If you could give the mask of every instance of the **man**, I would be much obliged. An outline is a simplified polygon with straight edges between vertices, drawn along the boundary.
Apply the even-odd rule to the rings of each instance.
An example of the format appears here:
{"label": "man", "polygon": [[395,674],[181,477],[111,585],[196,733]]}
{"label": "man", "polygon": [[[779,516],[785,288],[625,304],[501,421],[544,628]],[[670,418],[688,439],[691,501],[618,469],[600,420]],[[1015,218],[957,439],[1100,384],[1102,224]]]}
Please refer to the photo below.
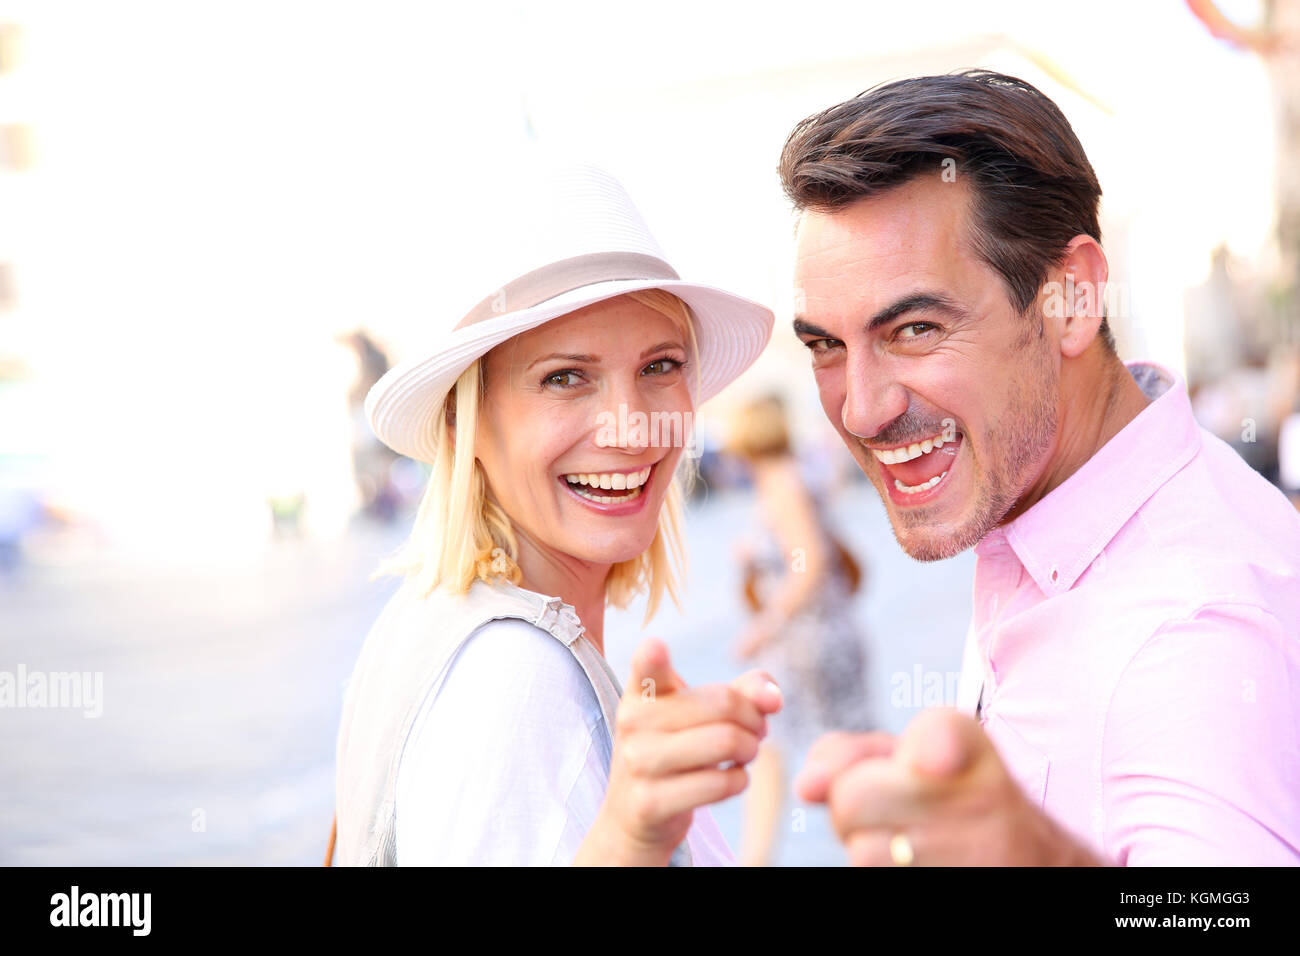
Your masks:
{"label": "man", "polygon": [[1104,313],[1108,268],[1097,221],[1101,187],[1060,109],[1028,83],[995,73],[974,71],[887,84],[807,119],[790,136],[779,164],[784,187],[798,212],[795,333],[809,348],[823,408],[885,503],[898,543],[913,558],[938,561],[975,546],[974,606],[956,709],[926,710],[896,739],[884,734],[832,735],[815,744],[796,788],[804,799],[828,802],[836,829],[857,864],[1294,864],[1300,861],[1300,656],[1300,518],[1284,497],[1192,419],[1183,382],[1156,365],[1120,361]]}

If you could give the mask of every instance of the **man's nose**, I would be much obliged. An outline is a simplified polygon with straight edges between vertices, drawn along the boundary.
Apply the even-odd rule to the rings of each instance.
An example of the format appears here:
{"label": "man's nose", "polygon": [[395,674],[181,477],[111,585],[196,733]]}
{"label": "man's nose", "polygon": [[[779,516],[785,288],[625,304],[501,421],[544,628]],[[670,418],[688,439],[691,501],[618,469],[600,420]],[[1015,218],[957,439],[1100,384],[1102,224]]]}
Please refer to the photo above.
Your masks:
{"label": "man's nose", "polygon": [[860,438],[872,438],[907,410],[909,402],[906,389],[892,377],[886,364],[873,361],[870,356],[859,351],[858,355],[849,354],[846,370],[846,388],[842,414],[842,423],[847,431]]}

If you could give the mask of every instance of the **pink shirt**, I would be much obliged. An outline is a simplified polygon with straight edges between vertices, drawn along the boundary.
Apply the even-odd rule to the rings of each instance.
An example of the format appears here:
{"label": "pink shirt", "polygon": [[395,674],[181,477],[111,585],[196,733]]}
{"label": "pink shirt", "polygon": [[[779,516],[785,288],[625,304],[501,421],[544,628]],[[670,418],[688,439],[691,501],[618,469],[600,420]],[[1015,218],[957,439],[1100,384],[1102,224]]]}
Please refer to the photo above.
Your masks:
{"label": "pink shirt", "polygon": [[978,714],[995,746],[1032,801],[1103,857],[1122,865],[1300,865],[1300,517],[1284,496],[1243,462],[1231,447],[1195,424],[1182,380],[1156,365],[1133,362],[1127,367],[1153,402],[1070,477],[1017,519],[991,532],[977,546],[973,617],[965,648],[957,707]]}

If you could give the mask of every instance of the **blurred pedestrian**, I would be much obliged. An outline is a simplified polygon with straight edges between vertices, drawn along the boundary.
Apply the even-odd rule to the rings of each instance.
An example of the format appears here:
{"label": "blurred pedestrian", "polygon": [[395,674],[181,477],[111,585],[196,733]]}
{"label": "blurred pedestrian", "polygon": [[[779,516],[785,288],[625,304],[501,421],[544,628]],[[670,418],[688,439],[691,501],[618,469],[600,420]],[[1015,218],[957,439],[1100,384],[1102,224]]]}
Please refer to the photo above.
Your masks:
{"label": "blurred pedestrian", "polygon": [[737,655],[772,674],[783,691],[785,704],[752,766],[739,859],[745,865],[771,865],[787,790],[789,756],[806,752],[818,735],[836,729],[865,731],[871,728],[864,643],[854,620],[853,597],[862,577],[859,564],[830,530],[822,499],[812,492],[791,446],[787,416],[780,397],[770,396],[742,405],[732,418],[728,450],[748,466],[757,498],[757,535],[741,545],[745,601],[754,615],[734,647]]}
{"label": "blurred pedestrian", "polygon": [[358,329],[338,339],[352,350],[357,360],[358,373],[348,393],[349,415],[352,425],[352,455],[354,476],[361,499],[364,513],[385,522],[394,521],[398,508],[400,495],[391,478],[393,466],[400,457],[375,436],[366,421],[364,406],[365,396],[389,369],[391,361],[366,330]]}

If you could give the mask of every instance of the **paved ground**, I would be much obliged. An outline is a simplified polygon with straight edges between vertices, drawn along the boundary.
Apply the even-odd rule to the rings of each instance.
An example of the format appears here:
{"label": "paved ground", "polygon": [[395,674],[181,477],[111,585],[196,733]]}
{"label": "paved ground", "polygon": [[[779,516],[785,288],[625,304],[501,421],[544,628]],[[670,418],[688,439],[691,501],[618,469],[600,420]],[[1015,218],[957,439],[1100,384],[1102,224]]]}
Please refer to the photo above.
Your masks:
{"label": "paved ground", "polygon": [[[406,530],[359,526],[351,536],[332,544],[281,542],[238,566],[202,568],[172,560],[153,564],[88,562],[61,568],[27,566],[15,580],[0,580],[0,672],[103,672],[102,716],[88,717],[79,709],[0,708],[0,864],[317,864],[328,834],[333,788],[333,749],[344,681],[370,623],[396,584],[365,581],[377,558],[399,542]],[[915,564],[898,550],[873,491],[856,485],[834,507],[844,537],[865,560],[871,579],[858,609],[871,656],[870,694],[880,727],[898,731],[915,710],[906,696],[918,678],[956,672],[970,601],[971,554],[933,565]],[[694,506],[689,520],[693,575],[685,616],[668,608],[649,629],[669,643],[678,667],[691,683],[725,679],[737,672],[726,651],[741,619],[730,542],[750,521],[748,495],[732,492]],[[796,865],[843,862],[822,816],[813,808],[801,833],[791,827],[783,839],[780,863]],[[607,619],[607,652],[616,671],[623,676],[641,630],[635,607]],[[732,845],[739,834],[739,802],[731,800],[714,811]]]}

